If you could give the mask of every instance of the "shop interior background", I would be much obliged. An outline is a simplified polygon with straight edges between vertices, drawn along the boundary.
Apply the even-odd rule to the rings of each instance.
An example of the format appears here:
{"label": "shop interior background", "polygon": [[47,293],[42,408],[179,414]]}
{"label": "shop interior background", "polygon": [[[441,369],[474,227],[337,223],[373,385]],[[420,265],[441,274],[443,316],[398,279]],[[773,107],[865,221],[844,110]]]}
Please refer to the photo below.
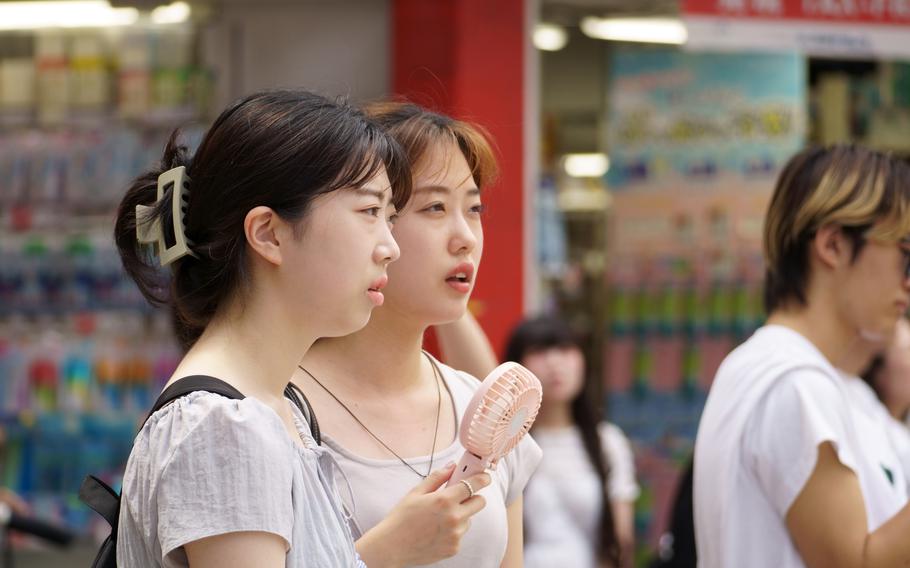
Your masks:
{"label": "shop interior background", "polygon": [[[816,46],[758,49],[730,46],[688,49],[665,27],[656,38],[594,38],[609,18],[655,18],[684,28],[684,7],[674,0],[444,0],[454,18],[470,15],[470,31],[439,18],[421,22],[422,11],[413,0],[226,0],[167,4],[143,1],[31,2],[32,11],[12,12],[13,2],[0,0],[0,484],[26,496],[35,513],[79,530],[80,545],[62,552],[23,537],[6,540],[19,567],[87,564],[96,538],[106,530],[75,497],[84,474],[98,472],[116,484],[140,420],[180,358],[166,313],[149,308],[122,272],[111,239],[113,210],[131,178],[155,161],[170,130],[179,125],[192,145],[217,110],[240,94],[267,87],[298,86],[363,102],[402,92],[399,85],[423,86],[406,93],[417,101],[475,118],[478,107],[494,115],[503,92],[469,79],[479,63],[473,54],[511,47],[514,84],[504,104],[519,105],[519,119],[492,120],[507,174],[504,190],[486,225],[488,241],[504,243],[495,255],[519,257],[518,270],[496,272],[496,289],[488,280],[498,261],[486,257],[473,310],[496,344],[521,314],[560,309],[585,336],[588,362],[600,381],[607,414],[632,440],[642,494],[635,506],[639,566],[657,554],[680,469],[689,458],[701,408],[715,370],[724,355],[762,323],[760,225],[775,176],[787,157],[806,143],[858,142],[910,156],[910,54],[877,52],[874,27],[865,52],[854,44],[825,53]],[[396,44],[416,34],[406,26],[426,26],[452,67],[406,70]],[[467,51],[468,32],[483,38],[506,38]],[[776,3],[744,1],[717,3],[743,7]],[[502,308],[501,293],[518,298],[514,307]]]}

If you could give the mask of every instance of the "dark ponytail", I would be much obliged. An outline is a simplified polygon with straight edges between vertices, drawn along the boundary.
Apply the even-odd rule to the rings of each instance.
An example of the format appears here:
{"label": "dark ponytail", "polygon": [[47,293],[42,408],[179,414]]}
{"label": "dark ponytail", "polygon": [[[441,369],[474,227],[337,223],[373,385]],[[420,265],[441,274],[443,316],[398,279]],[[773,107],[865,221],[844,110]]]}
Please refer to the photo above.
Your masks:
{"label": "dark ponytail", "polygon": [[[155,305],[169,305],[173,309],[177,334],[184,348],[192,345],[227,299],[250,285],[243,224],[247,212],[257,206],[268,206],[289,223],[303,220],[313,199],[323,193],[367,183],[384,166],[392,187],[394,206],[401,208],[409,197],[411,180],[409,164],[399,145],[368,117],[345,102],[333,101],[307,91],[281,90],[256,93],[233,104],[216,119],[203,138],[194,156],[189,158],[187,147],[179,142],[179,130],[171,135],[159,166],[135,179],[119,206],[114,235],[124,268],[148,301]],[[151,249],[138,243],[136,231],[136,206],[156,203],[158,175],[177,166],[185,166],[189,182],[189,197],[184,214],[185,230],[195,256],[186,256],[170,264],[170,273],[161,270]],[[171,202],[174,190],[170,187],[153,211],[152,218],[160,220],[168,247],[174,242]]]}
{"label": "dark ponytail", "polygon": [[[600,481],[602,499],[596,547],[599,560],[609,562],[614,566],[620,566],[621,553],[607,487],[610,476],[610,463],[604,451],[599,429],[602,415],[601,409],[593,403],[592,382],[586,378],[583,387],[571,404],[572,419],[579,431],[585,451]],[[575,348],[581,350],[581,343],[566,322],[558,318],[550,316],[543,316],[523,321],[514,328],[508,339],[505,352],[505,360],[521,362],[528,354],[552,348]]]}

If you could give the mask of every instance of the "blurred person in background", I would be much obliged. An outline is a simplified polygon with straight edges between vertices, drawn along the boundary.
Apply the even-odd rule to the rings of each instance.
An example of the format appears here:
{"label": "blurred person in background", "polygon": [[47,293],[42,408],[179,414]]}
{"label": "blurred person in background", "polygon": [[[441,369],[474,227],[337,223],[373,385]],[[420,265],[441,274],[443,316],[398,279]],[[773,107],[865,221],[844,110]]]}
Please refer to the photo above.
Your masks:
{"label": "blurred person in background", "polygon": [[364,329],[349,336],[319,340],[307,354],[292,380],[309,398],[320,421],[324,443],[339,462],[351,489],[350,510],[362,557],[371,568],[423,565],[465,568],[522,567],[522,492],[541,458],[539,448],[529,435],[492,470],[443,489],[453,471],[454,462],[465,452],[456,434],[467,405],[480,384],[477,378],[442,363],[421,349],[425,331],[430,327],[453,323],[468,329],[447,329],[460,338],[454,351],[466,354],[485,342],[474,320],[464,320],[483,250],[483,196],[496,172],[494,152],[484,132],[475,126],[401,101],[367,106],[367,113],[398,141],[410,159],[413,177],[413,196],[399,213],[392,230],[403,255],[390,267],[384,302]]}
{"label": "blurred person in background", "polygon": [[[862,442],[866,445],[886,445],[875,451],[884,472],[897,483],[906,483],[910,476],[910,432],[903,421],[910,406],[910,322],[903,318],[897,324],[894,335],[883,350],[880,340],[865,342],[855,348],[838,369],[853,397],[852,411],[854,419],[865,423],[864,431],[878,434],[866,436]],[[679,483],[671,514],[668,532],[661,537],[657,558],[650,568],[693,568],[697,565],[693,519],[692,486],[692,462],[690,461]],[[866,369],[858,376],[859,369]]]}
{"label": "blurred person in background", "polygon": [[904,318],[898,322],[893,338],[879,355],[874,358],[872,362],[862,375],[863,379],[873,390],[895,422],[903,426],[907,421],[910,408],[910,321]]}
{"label": "blurred person in background", "polygon": [[904,479],[910,484],[910,430],[907,426],[908,411],[910,411],[910,321],[903,317],[898,323],[893,339],[887,345],[873,360],[861,375],[863,380],[857,394],[858,401],[865,401],[869,407],[875,409],[885,425],[888,440],[896,452],[901,466]]}
{"label": "blurred person in background", "polygon": [[[506,344],[505,359],[518,362],[533,372],[541,381],[543,388],[543,403],[532,432],[544,452],[544,459],[527,490],[526,538],[525,549],[527,566],[552,566],[555,559],[561,559],[561,565],[583,568],[602,566],[632,566],[634,544],[634,502],[640,492],[635,477],[633,456],[627,439],[618,427],[603,420],[598,404],[593,399],[581,344],[566,322],[556,317],[544,316],[520,322],[513,330]],[[550,519],[555,515],[566,519],[561,530]],[[559,539],[552,533],[559,530]]]}
{"label": "blurred person in background", "polygon": [[867,443],[881,432],[856,417],[855,400],[843,370],[857,371],[856,361],[868,355],[870,342],[885,346],[910,303],[910,167],[892,156],[855,146],[840,145],[826,148],[813,147],[796,154],[782,170],[771,199],[764,227],[766,325],[724,359],[711,388],[696,438],[694,472],[695,525],[699,567],[824,567],[895,566],[910,563],[910,509],[907,505],[907,489],[882,467],[893,458],[887,445]]}

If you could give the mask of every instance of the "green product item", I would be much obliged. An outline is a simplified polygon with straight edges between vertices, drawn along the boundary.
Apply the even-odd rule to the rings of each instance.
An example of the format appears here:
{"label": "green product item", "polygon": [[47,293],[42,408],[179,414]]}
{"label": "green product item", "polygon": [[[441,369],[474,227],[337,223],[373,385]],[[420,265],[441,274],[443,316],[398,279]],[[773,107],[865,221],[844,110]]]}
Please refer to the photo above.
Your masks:
{"label": "green product item", "polygon": [[3,474],[2,478],[4,487],[19,487],[21,482],[20,478],[20,474],[22,467],[22,460],[21,460],[23,449],[21,441],[18,437],[10,437],[6,442],[6,447],[3,454],[4,460]]}
{"label": "green product item", "polygon": [[708,297],[708,332],[714,335],[722,335],[728,331],[732,322],[733,300],[732,291],[726,282],[715,282]]}
{"label": "green product item", "polygon": [[684,297],[683,299],[683,291],[677,286],[672,283],[668,283],[660,292],[658,306],[658,310],[657,327],[661,334],[666,335],[671,335],[679,329],[682,318]]}
{"label": "green product item", "polygon": [[646,337],[639,337],[633,358],[633,390],[638,396],[645,396],[650,389],[651,378],[653,374],[654,366],[653,356],[651,352],[648,348]]}
{"label": "green product item", "polygon": [[189,86],[190,70],[186,68],[180,68],[176,69],[160,69],[155,72],[153,78],[153,88],[154,102],[156,107],[166,109],[178,109],[186,105],[189,92]]}
{"label": "green product item", "polygon": [[630,289],[624,286],[615,287],[611,296],[611,331],[615,334],[622,335],[630,332],[635,320],[635,299],[634,292]]}
{"label": "green product item", "polygon": [[79,235],[70,239],[66,244],[65,250],[68,255],[73,256],[81,256],[86,255],[90,256],[93,252],[94,248],[90,240],[83,235]]}
{"label": "green product item", "polygon": [[682,378],[680,391],[683,396],[688,398],[692,396],[697,392],[698,386],[698,377],[701,366],[701,354],[696,343],[690,340],[686,345],[683,352],[682,363]]}
{"label": "green product item", "polygon": [[763,324],[765,319],[764,306],[764,291],[762,286],[755,286],[750,288],[749,301],[750,315],[752,319],[751,328],[756,329]]}
{"label": "green product item", "polygon": [[659,291],[652,286],[644,285],[639,290],[637,295],[638,321],[637,320],[639,334],[645,334],[650,333],[657,329],[658,319],[660,312],[660,298]]}
{"label": "green product item", "polygon": [[35,236],[30,238],[24,243],[22,251],[25,256],[32,257],[40,257],[46,255],[49,250],[47,243],[39,236]]}
{"label": "green product item", "polygon": [[892,67],[893,71],[893,99],[895,106],[901,107],[910,108],[910,63],[902,62],[894,62]]}
{"label": "green product item", "polygon": [[748,330],[752,323],[753,319],[751,315],[749,289],[745,283],[741,282],[736,284],[731,293],[731,301],[732,325],[735,332],[741,334]]}

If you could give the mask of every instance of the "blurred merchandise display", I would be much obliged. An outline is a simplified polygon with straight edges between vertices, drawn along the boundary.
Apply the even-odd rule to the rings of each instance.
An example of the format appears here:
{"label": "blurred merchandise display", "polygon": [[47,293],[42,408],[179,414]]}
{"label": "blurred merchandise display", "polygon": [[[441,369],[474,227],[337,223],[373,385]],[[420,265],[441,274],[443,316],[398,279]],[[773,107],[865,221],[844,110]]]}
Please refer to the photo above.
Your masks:
{"label": "blurred merchandise display", "polygon": [[604,374],[610,419],[624,430],[633,442],[644,498],[638,503],[636,520],[643,550],[654,551],[664,529],[680,469],[689,458],[708,389],[722,357],[763,323],[762,284],[764,273],[761,245],[762,220],[778,169],[805,142],[808,116],[805,110],[808,87],[804,59],[794,54],[697,54],[665,49],[640,50],[618,49],[612,57],[608,134],[611,168],[605,177],[614,195],[609,215],[607,287],[609,302]]}
{"label": "blurred merchandise display", "polygon": [[117,484],[139,422],[179,360],[179,351],[173,342],[168,319],[161,313],[96,312],[90,311],[67,316],[49,315],[37,318],[5,318],[0,331],[0,373],[3,377],[0,393],[0,424],[4,432],[2,485],[13,489],[27,498],[38,515],[85,530],[93,519],[77,499],[78,488],[85,475],[102,473],[113,485]]}
{"label": "blurred merchandise display", "polygon": [[207,107],[212,89],[212,80],[209,72],[195,64],[196,37],[191,28],[180,27],[138,28],[107,30],[41,30],[32,34],[10,33],[0,36],[0,126],[30,125],[57,126],[95,124],[117,119],[148,125],[168,125],[196,117]]}
{"label": "blurred merchandise display", "polygon": [[194,32],[184,27],[130,27],[117,30],[46,30],[0,34],[0,435],[0,484],[22,494],[41,518],[59,521],[83,533],[102,529],[76,496],[85,474],[100,474],[116,488],[140,421],[180,359],[168,313],[151,308],[123,271],[112,239],[114,211],[132,179],[155,164],[173,127],[182,126],[186,143],[194,147],[202,130],[192,123],[205,115],[210,79],[196,64]]}
{"label": "blurred merchandise display", "polygon": [[815,60],[810,63],[811,85],[809,103],[813,127],[809,134],[812,141],[824,144],[854,141],[879,149],[906,155],[910,153],[910,62],[854,62],[838,65],[824,60]]}

